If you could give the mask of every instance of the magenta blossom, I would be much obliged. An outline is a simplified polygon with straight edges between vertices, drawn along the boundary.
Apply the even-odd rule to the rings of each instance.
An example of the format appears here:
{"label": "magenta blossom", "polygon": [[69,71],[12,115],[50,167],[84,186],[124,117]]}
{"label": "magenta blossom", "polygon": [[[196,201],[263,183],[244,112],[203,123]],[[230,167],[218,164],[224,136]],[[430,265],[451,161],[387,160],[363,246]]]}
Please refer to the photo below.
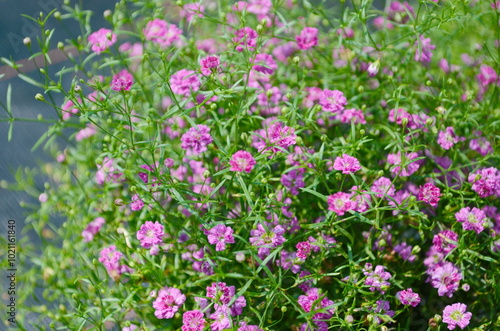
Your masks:
{"label": "magenta blossom", "polygon": [[235,37],[233,38],[233,42],[237,44],[236,49],[238,52],[242,52],[245,48],[249,50],[249,51],[253,51],[256,46],[257,32],[251,28],[249,27],[245,27],[243,28],[235,31]]}
{"label": "magenta blossom", "polygon": [[91,46],[91,50],[98,54],[104,51],[110,47],[115,43],[117,39],[116,35],[109,29],[102,28],[88,36],[88,41]]}
{"label": "magenta blossom", "polygon": [[182,141],[181,147],[187,150],[188,154],[200,154],[206,151],[208,144],[212,143],[213,139],[209,133],[210,129],[208,126],[200,124],[195,127],[190,128],[188,132],[184,134],[181,138],[181,143]]}
{"label": "magenta blossom", "polygon": [[235,242],[233,235],[234,230],[230,227],[222,224],[218,224],[209,230],[207,235],[209,243],[216,245],[216,251],[221,251],[225,250],[227,244],[231,244]]}
{"label": "magenta blossom", "polygon": [[126,69],[122,69],[118,74],[114,75],[111,84],[111,88],[117,92],[130,90],[131,87],[133,83],[133,76]]}
{"label": "magenta blossom", "polygon": [[256,164],[256,162],[252,155],[249,152],[241,150],[233,154],[231,160],[230,159],[229,163],[231,166],[230,170],[232,171],[241,172],[246,171],[244,172],[250,173]]}
{"label": "magenta blossom", "polygon": [[96,234],[100,231],[101,227],[105,224],[106,220],[102,217],[98,217],[89,223],[82,233],[82,237],[83,237],[85,242],[88,242],[92,240]]}
{"label": "magenta blossom", "polygon": [[356,201],[351,200],[352,194],[342,192],[338,192],[329,196],[327,200],[328,204],[328,210],[334,211],[337,215],[342,216],[348,211],[354,210],[357,204]]}
{"label": "magenta blossom", "polygon": [[184,312],[183,317],[183,324],[181,328],[182,331],[202,331],[204,328],[206,321],[204,318],[204,314],[198,310],[191,310],[193,311],[188,311]]}
{"label": "magenta blossom", "polygon": [[408,288],[407,290],[400,291],[396,294],[396,298],[403,304],[406,305],[410,305],[414,307],[415,307],[419,304],[421,300],[418,294],[419,293],[414,293],[412,289]]}
{"label": "magenta blossom", "polygon": [[319,98],[319,103],[322,107],[323,110],[328,112],[335,113],[342,111],[347,104],[347,100],[342,92],[337,90],[333,90],[325,89],[320,93]]}
{"label": "magenta blossom", "polygon": [[178,310],[181,305],[185,302],[186,298],[179,289],[171,287],[166,287],[159,290],[158,295],[156,299],[153,303],[153,308],[155,308],[155,316],[160,319],[172,318]]}
{"label": "magenta blossom", "polygon": [[466,312],[467,306],[462,303],[456,303],[451,305],[446,306],[443,312],[443,322],[446,323],[449,330],[453,330],[457,326],[463,329],[469,324],[473,313]]}
{"label": "magenta blossom", "polygon": [[434,207],[437,206],[438,202],[440,199],[441,194],[439,188],[435,186],[431,183],[427,183],[420,187],[420,188],[418,196],[418,200],[425,202]]}
{"label": "magenta blossom", "polygon": [[361,168],[360,164],[357,158],[350,156],[346,154],[343,154],[342,157],[338,157],[335,159],[333,167],[335,170],[342,171],[343,174],[351,174],[361,169]]}
{"label": "magenta blossom", "polygon": [[146,40],[150,40],[155,43],[159,44],[161,47],[165,48],[170,46],[179,39],[182,34],[182,30],[173,24],[169,24],[165,21],[160,19],[155,19],[149,22],[143,30],[144,35]]}
{"label": "magenta blossom", "polygon": [[433,245],[438,252],[445,254],[447,254],[457,247],[456,243],[458,239],[458,234],[450,230],[443,230],[445,231],[441,231],[433,237],[433,242],[432,240]]}
{"label": "magenta blossom", "polygon": [[455,214],[456,220],[462,224],[464,230],[474,230],[478,234],[484,230],[484,224],[486,220],[486,216],[484,211],[475,207],[471,210],[469,207],[465,207]]}
{"label": "magenta blossom", "polygon": [[194,70],[181,69],[175,73],[170,77],[170,86],[173,92],[176,94],[187,96],[191,93],[197,92],[201,85],[201,83]]}
{"label": "magenta blossom", "polygon": [[306,50],[311,48],[317,45],[318,43],[318,30],[317,28],[309,27],[305,27],[298,36],[295,37],[297,44],[298,45],[300,49]]}
{"label": "magenta blossom", "polygon": [[164,234],[164,227],[158,221],[154,223],[148,220],[145,224],[141,225],[140,229],[137,233],[137,239],[141,242],[141,246],[148,249],[155,245],[162,243]]}
{"label": "magenta blossom", "polygon": [[372,266],[370,263],[366,263],[364,270],[364,273],[367,277],[364,284],[367,286],[370,286],[370,291],[374,292],[376,290],[380,291],[383,295],[388,288],[389,288],[390,284],[387,280],[391,278],[391,274],[385,271],[384,266],[378,265],[376,266],[374,271],[372,271]]}

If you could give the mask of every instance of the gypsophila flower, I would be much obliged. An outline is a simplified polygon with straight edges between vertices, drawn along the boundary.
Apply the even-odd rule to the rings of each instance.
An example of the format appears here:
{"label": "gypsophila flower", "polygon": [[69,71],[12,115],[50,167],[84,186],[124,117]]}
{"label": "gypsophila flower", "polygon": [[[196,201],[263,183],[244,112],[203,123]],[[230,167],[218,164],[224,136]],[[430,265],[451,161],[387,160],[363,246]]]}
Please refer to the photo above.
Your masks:
{"label": "gypsophila flower", "polygon": [[281,183],[286,187],[287,187],[292,195],[298,195],[299,193],[299,189],[305,187],[304,178],[305,169],[303,168],[298,168],[300,169],[295,169],[287,172],[282,175],[281,179]]}
{"label": "gypsophila flower", "polygon": [[212,285],[206,288],[206,295],[207,297],[212,299],[216,303],[228,304],[231,300],[233,296],[231,293],[230,288],[226,286],[226,283],[222,282],[213,282]]}
{"label": "gypsophila flower", "polygon": [[414,173],[419,169],[420,165],[416,162],[412,160],[418,157],[418,154],[414,152],[409,153],[404,155],[404,163],[402,157],[400,150],[397,154],[389,154],[387,158],[387,162],[395,166],[391,168],[391,172],[396,175],[404,177],[408,177]]}
{"label": "gypsophila flower", "polygon": [[493,167],[488,168],[484,168],[480,169],[475,172],[470,174],[468,178],[468,183],[473,183],[472,188],[480,197],[484,198],[495,194],[500,197],[500,171]]}
{"label": "gypsophila flower", "polygon": [[298,36],[295,37],[297,44],[300,49],[306,50],[311,48],[317,45],[318,43],[318,30],[317,28],[309,27],[305,27]]}
{"label": "gypsophila flower", "polygon": [[434,207],[437,206],[439,199],[440,201],[441,192],[440,194],[440,189],[435,186],[431,183],[427,183],[420,187],[418,196],[418,200],[423,201]]}
{"label": "gypsophila flower", "polygon": [[250,231],[251,236],[249,240],[252,246],[258,247],[258,256],[262,257],[269,254],[271,249],[281,245],[287,240],[283,236],[284,232],[285,232],[284,228],[280,225],[275,226],[273,229],[268,228],[266,229],[261,223],[257,223],[257,228]]}
{"label": "gypsophila flower", "polygon": [[237,331],[264,331],[264,330],[259,328],[258,326],[254,325],[248,325],[245,321],[241,321],[239,324],[239,329],[238,327]]}
{"label": "gypsophila flower", "polygon": [[322,107],[323,111],[331,112],[332,113],[336,113],[342,111],[347,104],[347,100],[342,92],[338,90],[333,90],[325,89],[320,93],[319,98],[319,103]]}
{"label": "gypsophila flower", "polygon": [[443,148],[447,150],[449,150],[455,144],[459,141],[459,138],[455,135],[453,127],[448,127],[443,131],[439,131],[437,143]]}
{"label": "gypsophila flower", "polygon": [[400,291],[396,294],[396,298],[403,304],[406,305],[410,305],[414,307],[415,307],[419,304],[421,300],[418,294],[419,293],[414,293],[412,289],[408,288],[407,290]]}
{"label": "gypsophila flower", "polygon": [[384,177],[380,177],[380,178],[374,181],[371,187],[371,191],[376,192],[375,196],[381,198],[385,197],[386,195],[391,197],[395,195],[395,189],[394,185],[389,178]]}
{"label": "gypsophila flower", "polygon": [[226,249],[226,244],[230,244],[235,242],[233,235],[234,230],[230,227],[222,224],[218,224],[209,230],[207,236],[208,240],[210,244],[216,244],[216,251],[222,251]]}
{"label": "gypsophila flower", "polygon": [[438,265],[430,271],[430,277],[431,283],[434,288],[438,289],[438,295],[441,296],[447,295],[450,299],[452,297],[454,292],[458,289],[460,281],[462,278],[462,274],[457,267],[450,262],[443,262],[442,264]]}
{"label": "gypsophila flower", "polygon": [[443,323],[446,323],[449,330],[453,330],[457,326],[463,329],[469,324],[473,313],[467,312],[466,313],[467,307],[464,303],[456,303],[451,305],[446,306],[443,311]]}
{"label": "gypsophila flower", "polygon": [[191,93],[197,92],[201,85],[201,83],[195,71],[186,69],[182,69],[174,73],[170,78],[170,86],[173,92],[180,95],[187,96]]}
{"label": "gypsophila flower", "polygon": [[245,27],[243,28],[235,31],[235,37],[233,38],[233,42],[237,44],[236,49],[238,52],[242,52],[245,48],[252,52],[256,46],[257,32],[251,28],[249,27]]}
{"label": "gypsophila flower", "polygon": [[161,47],[165,48],[171,46],[174,42],[178,41],[183,31],[173,24],[169,24],[165,21],[160,19],[155,19],[149,22],[143,30],[144,35],[146,40],[150,40],[155,43],[159,44]]}
{"label": "gypsophila flower", "polygon": [[102,28],[97,31],[89,35],[88,41],[91,46],[91,50],[98,54],[104,51],[110,47],[115,43],[117,39],[116,35],[109,29]]}
{"label": "gypsophila flower", "polygon": [[364,284],[367,286],[370,286],[370,291],[375,292],[373,291],[377,290],[383,294],[389,288],[390,284],[387,280],[391,278],[391,274],[389,272],[385,271],[384,266],[378,265],[376,266],[374,271],[372,271],[372,266],[370,263],[366,263],[364,270],[364,273],[367,277]]}
{"label": "gypsophila flower", "polygon": [[89,223],[82,233],[82,237],[83,237],[85,242],[88,242],[92,240],[96,234],[100,231],[101,227],[105,224],[106,220],[102,217],[98,217]]}
{"label": "gypsophila flower", "polygon": [[226,304],[222,305],[215,304],[215,311],[214,313],[210,315],[210,319],[213,319],[214,321],[210,326],[211,330],[214,331],[221,331],[230,328],[231,325],[230,312],[229,308],[225,305]]}
{"label": "gypsophila flower", "polygon": [[328,206],[328,210],[334,211],[337,215],[342,216],[348,211],[356,209],[357,202],[352,200],[351,199],[352,194],[342,192],[338,192],[329,196],[327,200]]}
{"label": "gypsophila flower", "polygon": [[164,227],[157,221],[154,223],[148,220],[145,224],[141,225],[140,229],[137,233],[137,239],[141,242],[141,246],[148,249],[155,245],[162,243],[164,235]]}
{"label": "gypsophila flower", "polygon": [[159,290],[157,297],[153,303],[153,307],[155,310],[154,315],[159,319],[163,319],[172,318],[178,310],[181,305],[185,302],[186,298],[179,289],[171,287],[166,287]]}
{"label": "gypsophila flower", "polygon": [[181,143],[182,141],[181,147],[187,150],[189,154],[199,154],[205,152],[208,144],[212,143],[213,139],[209,133],[210,129],[208,126],[200,124],[195,127],[190,128],[187,133],[184,134],[181,138]]}
{"label": "gypsophila flower", "polygon": [[132,197],[132,201],[130,203],[130,209],[133,211],[137,211],[141,210],[144,206],[144,203],[142,199],[136,194]]}
{"label": "gypsophila flower", "polygon": [[335,170],[342,171],[343,174],[351,174],[361,169],[361,168],[360,164],[357,158],[350,156],[346,154],[343,154],[342,157],[338,157],[335,159],[333,167]]}
{"label": "gypsophila flower", "polygon": [[307,240],[306,242],[300,242],[296,245],[297,251],[297,257],[298,257],[303,260],[307,259],[307,258],[311,252],[312,249],[310,244]]}
{"label": "gypsophila flower", "polygon": [[133,76],[126,69],[122,69],[118,74],[114,75],[111,84],[111,88],[117,92],[130,90],[131,87],[133,83]]}
{"label": "gypsophila flower", "polygon": [[241,150],[233,154],[231,160],[230,159],[229,163],[231,166],[230,170],[232,171],[241,172],[246,171],[244,172],[250,173],[251,171],[254,167],[256,163],[255,159],[253,157],[250,153],[246,151]]}
{"label": "gypsophila flower", "polygon": [[213,70],[220,66],[220,62],[218,57],[210,55],[200,60],[200,62],[201,70],[202,74],[206,76],[211,74]]}
{"label": "gypsophila flower", "polygon": [[431,44],[431,39],[429,38],[425,38],[421,35],[419,40],[415,41],[415,45],[416,49],[414,59],[415,61],[425,63],[425,64],[430,62],[432,58],[432,52],[436,47],[435,45]]}
{"label": "gypsophila flower", "polygon": [[484,211],[475,207],[471,210],[469,207],[465,207],[455,214],[456,220],[461,223],[464,230],[474,230],[478,234],[484,230],[484,225],[486,217]]}
{"label": "gypsophila flower", "polygon": [[204,329],[206,321],[204,318],[204,314],[198,310],[191,310],[193,311],[188,311],[184,312],[183,317],[183,323],[182,328],[181,326],[182,331],[201,331]]}
{"label": "gypsophila flower", "polygon": [[432,242],[437,251],[444,254],[447,254],[457,247],[456,243],[458,239],[458,234],[450,230],[443,230],[445,231],[441,231],[433,237],[433,241]]}

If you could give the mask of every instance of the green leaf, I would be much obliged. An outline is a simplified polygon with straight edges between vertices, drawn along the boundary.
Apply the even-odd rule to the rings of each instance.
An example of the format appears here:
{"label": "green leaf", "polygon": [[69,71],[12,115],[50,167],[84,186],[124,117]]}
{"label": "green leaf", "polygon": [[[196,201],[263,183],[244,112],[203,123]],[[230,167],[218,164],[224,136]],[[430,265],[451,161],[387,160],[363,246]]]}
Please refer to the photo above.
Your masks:
{"label": "green leaf", "polygon": [[45,86],[42,84],[36,81],[28,76],[23,74],[19,74],[18,77],[30,84],[36,86],[40,88],[45,89]]}
{"label": "green leaf", "polygon": [[301,188],[301,190],[309,193],[314,195],[318,197],[324,201],[327,201],[327,197],[326,196],[315,191],[311,190],[307,188]]}

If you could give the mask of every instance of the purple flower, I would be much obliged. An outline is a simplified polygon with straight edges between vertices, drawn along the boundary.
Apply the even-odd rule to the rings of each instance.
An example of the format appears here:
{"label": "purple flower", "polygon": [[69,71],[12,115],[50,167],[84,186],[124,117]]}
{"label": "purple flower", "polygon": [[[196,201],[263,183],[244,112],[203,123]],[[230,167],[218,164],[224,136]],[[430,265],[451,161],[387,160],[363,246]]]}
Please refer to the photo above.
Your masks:
{"label": "purple flower", "polygon": [[198,91],[201,85],[199,78],[193,70],[182,69],[174,73],[170,78],[170,86],[173,92],[176,94],[187,96],[191,94],[190,93]]}
{"label": "purple flower", "polygon": [[185,302],[186,298],[179,289],[171,287],[166,287],[159,290],[158,295],[156,299],[153,303],[153,308],[155,308],[155,316],[160,319],[172,318],[178,310],[180,305],[181,305]]}
{"label": "purple flower", "polygon": [[389,154],[387,158],[387,163],[395,165],[391,170],[392,173],[399,176],[404,177],[410,176],[418,170],[420,166],[417,162],[412,160],[418,157],[418,154],[414,152],[409,153],[404,155],[402,159],[400,150],[397,154]]}
{"label": "purple flower", "polygon": [[98,217],[95,219],[87,225],[87,227],[83,230],[82,235],[84,239],[85,242],[88,242],[92,240],[96,234],[100,231],[101,227],[105,224],[106,220],[102,217]]}
{"label": "purple flower", "polygon": [[484,230],[483,224],[485,223],[486,216],[483,210],[474,207],[472,210],[469,207],[465,207],[455,214],[457,222],[463,223],[462,225],[464,230],[474,230],[478,234]]}
{"label": "purple flower", "polygon": [[387,196],[391,196],[391,197],[395,195],[395,189],[394,185],[389,178],[383,177],[378,178],[380,179],[375,180],[371,187],[371,191],[376,192],[375,196],[381,198],[387,195]]}
{"label": "purple flower", "polygon": [[394,247],[394,251],[404,260],[409,262],[412,263],[416,260],[417,256],[412,254],[412,249],[413,247],[405,242],[404,242],[400,244],[399,244]]}
{"label": "purple flower", "polygon": [[311,252],[311,246],[309,242],[307,241],[305,242],[300,242],[296,245],[297,251],[297,257],[298,257],[303,260],[307,259],[307,258]]}
{"label": "purple flower", "polygon": [[115,244],[101,250],[99,260],[105,267],[107,271],[109,276],[116,280],[118,279],[120,275],[124,272],[130,272],[134,271],[125,265],[120,265],[120,261],[123,255],[122,253],[117,250]]}
{"label": "purple flower", "polygon": [[400,291],[396,294],[396,298],[403,304],[406,305],[410,305],[414,307],[415,307],[419,304],[421,300],[418,294],[419,293],[414,293],[412,289],[408,288],[407,290]]}
{"label": "purple flower", "polygon": [[220,64],[219,57],[210,55],[200,60],[201,70],[204,76],[205,75],[210,75],[211,72],[218,67],[219,67]]}
{"label": "purple flower", "polygon": [[248,3],[247,12],[252,13],[256,15],[264,15],[268,14],[268,13],[272,7],[272,3],[271,0],[249,0]]}
{"label": "purple flower", "polygon": [[322,107],[323,111],[331,112],[332,113],[336,113],[342,111],[347,104],[347,100],[342,92],[337,90],[333,90],[325,89],[320,93],[319,98],[319,103]]}
{"label": "purple flower", "polygon": [[229,163],[231,166],[230,170],[233,171],[241,172],[246,171],[244,172],[250,173],[251,171],[254,167],[256,163],[255,159],[253,157],[250,153],[246,151],[241,150],[233,154],[231,160],[230,159]]}
{"label": "purple flower", "polygon": [[256,46],[256,40],[258,36],[256,31],[249,27],[245,27],[234,32],[235,36],[232,41],[237,44],[236,49],[238,52],[242,52],[246,47],[249,51],[253,51]]}
{"label": "purple flower", "polygon": [[477,79],[482,87],[485,87],[496,82],[498,76],[494,69],[491,67],[487,65],[482,64],[480,67],[480,72],[477,76]]}
{"label": "purple flower", "polygon": [[164,234],[164,227],[157,221],[154,223],[148,220],[145,224],[141,225],[140,229],[137,233],[137,239],[141,242],[141,246],[148,249],[155,245],[162,243]]}
{"label": "purple flower", "polygon": [[99,54],[110,47],[116,42],[117,38],[115,34],[109,29],[102,28],[97,31],[89,35],[88,41],[91,46],[91,50],[98,54]]}
{"label": "purple flower", "polygon": [[251,236],[249,240],[252,245],[259,248],[258,253],[259,257],[262,257],[270,253],[270,249],[277,247],[283,244],[286,240],[283,236],[284,232],[285,232],[284,228],[280,225],[275,226],[273,229],[268,228],[266,229],[261,223],[257,223],[257,228],[250,231]]}
{"label": "purple flower", "polygon": [[273,58],[271,54],[259,53],[261,54],[257,54],[253,60],[251,60],[251,63],[254,63],[253,69],[259,72],[266,74],[273,74],[276,69],[277,69],[277,65]]}
{"label": "purple flower", "polygon": [[449,150],[456,143],[460,140],[459,137],[456,136],[454,132],[454,128],[452,127],[448,127],[443,131],[439,131],[437,143],[446,150]]}
{"label": "purple flower", "polygon": [[274,153],[280,151],[280,148],[285,149],[292,145],[295,145],[297,136],[294,133],[294,129],[288,126],[284,126],[280,121],[271,125],[269,129],[268,135],[271,144],[278,146],[271,149]]}
{"label": "purple flower", "polygon": [[477,151],[477,152],[483,156],[493,153],[493,148],[489,141],[484,137],[479,137],[471,140],[469,144],[470,149]]}
{"label": "purple flower", "polygon": [[446,306],[443,312],[443,322],[448,324],[448,330],[453,330],[457,326],[463,329],[469,324],[473,313],[466,312],[467,306],[462,303],[456,303],[451,305]]}
{"label": "purple flower", "polygon": [[207,150],[207,145],[212,143],[213,139],[209,133],[210,129],[208,126],[200,124],[195,127],[190,128],[187,133],[184,134],[181,138],[181,148],[187,149],[188,154],[198,154],[202,153]]}
{"label": "purple flower", "polygon": [[311,48],[317,45],[318,43],[318,30],[317,28],[309,27],[305,27],[298,36],[295,37],[297,44],[298,45],[300,49],[306,50]]}
{"label": "purple flower", "polygon": [[239,329],[238,327],[237,331],[265,331],[261,329],[258,326],[254,325],[248,325],[247,322],[243,321],[242,320],[239,324]]}
{"label": "purple flower", "polygon": [[415,17],[414,8],[407,2],[402,3],[397,1],[392,1],[387,11],[388,19],[392,21],[400,24],[404,24],[408,22],[411,17]]}
{"label": "purple flower", "polygon": [[357,203],[351,199],[352,194],[342,192],[338,192],[329,196],[327,200],[328,204],[328,210],[334,211],[337,215],[342,216],[344,215],[346,211],[355,210]]}
{"label": "purple flower", "polygon": [[342,171],[343,174],[351,174],[361,169],[361,167],[359,162],[357,158],[348,155],[344,153],[342,157],[338,157],[335,159],[333,167],[335,170]]}
{"label": "purple flower", "polygon": [[450,262],[443,262],[442,264],[438,265],[432,270],[430,270],[431,275],[431,283],[433,287],[438,289],[438,295],[441,296],[447,295],[450,299],[452,297],[454,292],[458,289],[460,280],[462,279],[462,275],[458,268],[457,268]]}
{"label": "purple flower", "polygon": [[440,194],[440,189],[435,186],[431,183],[427,183],[422,186],[420,186],[420,188],[418,196],[418,200],[423,201],[429,204],[434,207],[437,206],[439,199],[440,201],[441,192]]}
{"label": "purple flower", "polygon": [[233,235],[234,230],[230,227],[222,224],[218,224],[209,230],[207,237],[210,244],[216,244],[216,251],[222,251],[226,249],[226,244],[231,243],[231,244],[235,242]]}
{"label": "purple flower", "polygon": [[435,45],[431,44],[431,39],[429,38],[425,38],[421,35],[419,40],[415,41],[415,45],[416,49],[414,59],[415,61],[425,63],[430,63],[431,61],[432,56],[432,52],[436,47]]}
{"label": "purple flower", "polygon": [[378,265],[376,266],[374,271],[371,271],[372,267],[371,263],[367,263],[364,269],[364,273],[367,277],[364,284],[367,286],[370,286],[370,291],[374,292],[376,290],[380,291],[383,295],[389,287],[390,283],[386,281],[391,278],[391,273],[384,271],[384,266]]}
{"label": "purple flower", "polygon": [[233,296],[229,287],[226,286],[226,283],[222,282],[213,282],[212,285],[206,288],[207,293],[206,295],[207,297],[212,299],[216,303],[228,304],[231,300]]}
{"label": "purple flower", "polygon": [[298,168],[300,169],[295,169],[287,172],[282,175],[281,179],[281,183],[291,191],[289,192],[293,195],[298,195],[299,193],[299,189],[305,187],[304,178],[305,169],[303,168]]}
{"label": "purple flower", "polygon": [[438,252],[445,254],[447,254],[457,247],[456,243],[458,239],[458,234],[450,230],[443,230],[445,231],[441,231],[433,237],[433,242],[432,240],[433,245]]}
{"label": "purple flower", "polygon": [[489,168],[483,168],[476,171],[476,172],[469,175],[468,180],[469,183],[473,183],[472,188],[479,196],[483,198],[495,194],[500,197],[500,171],[493,167]]}
{"label": "purple flower", "polygon": [[181,330],[184,331],[202,331],[204,328],[206,321],[204,318],[204,314],[198,310],[191,310],[193,311],[188,311],[184,312],[183,317],[183,324]]}
{"label": "purple flower", "polygon": [[212,314],[209,317],[215,321],[210,325],[211,330],[214,331],[221,331],[230,328],[231,326],[230,312],[229,308],[225,305],[217,305],[216,303],[215,307],[216,311]]}
{"label": "purple flower", "polygon": [[141,210],[144,206],[144,203],[142,199],[136,194],[132,197],[132,201],[130,203],[130,207],[132,211],[137,211]]}

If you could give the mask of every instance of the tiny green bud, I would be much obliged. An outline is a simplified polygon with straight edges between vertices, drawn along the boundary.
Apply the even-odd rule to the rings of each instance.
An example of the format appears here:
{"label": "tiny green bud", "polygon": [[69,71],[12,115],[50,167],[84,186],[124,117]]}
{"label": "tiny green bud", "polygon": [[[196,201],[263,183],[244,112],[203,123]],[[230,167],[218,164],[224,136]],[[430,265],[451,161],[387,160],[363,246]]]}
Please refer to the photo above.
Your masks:
{"label": "tiny green bud", "polygon": [[77,85],[74,87],[74,92],[77,93],[81,93],[82,91],[81,86]]}
{"label": "tiny green bud", "polygon": [[451,85],[455,82],[454,81],[452,78],[448,78],[447,80],[447,84],[450,85]]}
{"label": "tiny green bud", "polygon": [[408,123],[408,119],[409,118],[405,117],[400,121],[402,122],[402,126],[405,127],[406,127]]}
{"label": "tiny green bud", "polygon": [[335,175],[336,180],[339,181],[343,178],[342,177],[341,173],[337,172]]}
{"label": "tiny green bud", "polygon": [[260,25],[264,26],[262,27],[267,26],[267,21],[264,17],[260,22]]}
{"label": "tiny green bud", "polygon": [[370,314],[369,315],[368,314],[366,318],[367,320],[367,321],[371,323],[373,320],[373,316],[374,315]]}
{"label": "tiny green bud", "polygon": [[442,318],[440,315],[437,314],[433,317],[436,322],[439,323],[441,322]]}
{"label": "tiny green bud", "polygon": [[384,171],[383,170],[379,170],[377,174],[377,177],[382,177],[384,175]]}
{"label": "tiny green bud", "polygon": [[[210,183],[210,185],[209,185],[212,189],[216,187],[216,183]],[[251,193],[253,193],[252,191]]]}
{"label": "tiny green bud", "polygon": [[275,194],[274,193],[270,193],[272,194],[269,194],[268,198],[270,199],[274,199],[275,198]]}
{"label": "tiny green bud", "polygon": [[382,239],[379,240],[378,245],[380,247],[385,247],[387,244],[386,240],[382,238]]}
{"label": "tiny green bud", "polygon": [[439,114],[444,115],[446,113],[446,109],[442,106],[439,106],[435,109]]}
{"label": "tiny green bud", "polygon": [[428,80],[427,79],[426,84],[427,86],[431,86],[432,85],[432,81]]}
{"label": "tiny green bud", "polygon": [[432,118],[430,117],[426,119],[426,125],[429,126],[433,124],[434,122]]}
{"label": "tiny green bud", "polygon": [[48,37],[50,35],[51,31],[49,30],[45,30],[45,35]]}
{"label": "tiny green bud", "polygon": [[258,26],[257,24],[256,31],[257,33],[261,33],[263,30],[263,26],[259,24]]}
{"label": "tiny green bud", "polygon": [[107,19],[111,18],[112,14],[112,11],[108,9],[109,10],[105,10],[103,13],[104,18]]}
{"label": "tiny green bud", "polygon": [[43,95],[39,93],[38,93],[35,95],[35,99],[39,101],[45,101]]}
{"label": "tiny green bud", "polygon": [[61,18],[61,12],[57,11],[54,13],[54,17],[58,20],[62,19]]}
{"label": "tiny green bud", "polygon": [[365,133],[365,129],[361,129],[359,132],[361,136],[364,136],[366,132]]}
{"label": "tiny green bud", "polygon": [[210,106],[210,109],[213,111],[217,109],[217,105],[214,103],[213,102]]}
{"label": "tiny green bud", "polygon": [[298,65],[300,62],[300,57],[296,56],[292,59],[292,62],[296,65]]}
{"label": "tiny green bud", "polygon": [[322,142],[326,142],[328,139],[327,135],[322,135],[320,138],[320,139]]}
{"label": "tiny green bud", "polygon": [[287,92],[285,96],[287,99],[291,99],[293,97],[292,93],[288,92],[288,94]]}
{"label": "tiny green bud", "polygon": [[281,113],[284,115],[285,114],[289,111],[289,108],[287,106],[283,106],[281,109]]}
{"label": "tiny green bud", "polygon": [[255,193],[253,191],[249,193],[250,197],[254,198],[255,197]]}
{"label": "tiny green bud", "polygon": [[64,43],[62,42],[58,42],[57,44],[57,48],[61,50],[64,50]]}
{"label": "tiny green bud", "polygon": [[266,178],[262,178],[261,180],[261,184],[266,185],[267,185],[268,181],[268,179]]}
{"label": "tiny green bud", "polygon": [[387,78],[389,81],[392,81],[394,77],[392,75],[388,75]]}
{"label": "tiny green bud", "polygon": [[130,189],[131,192],[136,192],[137,188],[136,186],[131,186]]}
{"label": "tiny green bud", "polygon": [[419,245],[417,245],[413,247],[412,250],[412,254],[416,254],[420,253],[421,249]]}
{"label": "tiny green bud", "polygon": [[209,170],[205,170],[203,173],[203,177],[205,178],[209,178],[210,176],[210,171]]}
{"label": "tiny green bud", "polygon": [[358,91],[359,93],[363,93],[364,91],[364,87],[365,86],[361,85],[358,87]]}
{"label": "tiny green bud", "polygon": [[282,306],[281,309],[281,310],[284,314],[287,310],[287,307],[286,306]]}
{"label": "tiny green bud", "polygon": [[37,119],[37,120],[42,121],[43,119],[43,115],[42,114],[38,114]]}

